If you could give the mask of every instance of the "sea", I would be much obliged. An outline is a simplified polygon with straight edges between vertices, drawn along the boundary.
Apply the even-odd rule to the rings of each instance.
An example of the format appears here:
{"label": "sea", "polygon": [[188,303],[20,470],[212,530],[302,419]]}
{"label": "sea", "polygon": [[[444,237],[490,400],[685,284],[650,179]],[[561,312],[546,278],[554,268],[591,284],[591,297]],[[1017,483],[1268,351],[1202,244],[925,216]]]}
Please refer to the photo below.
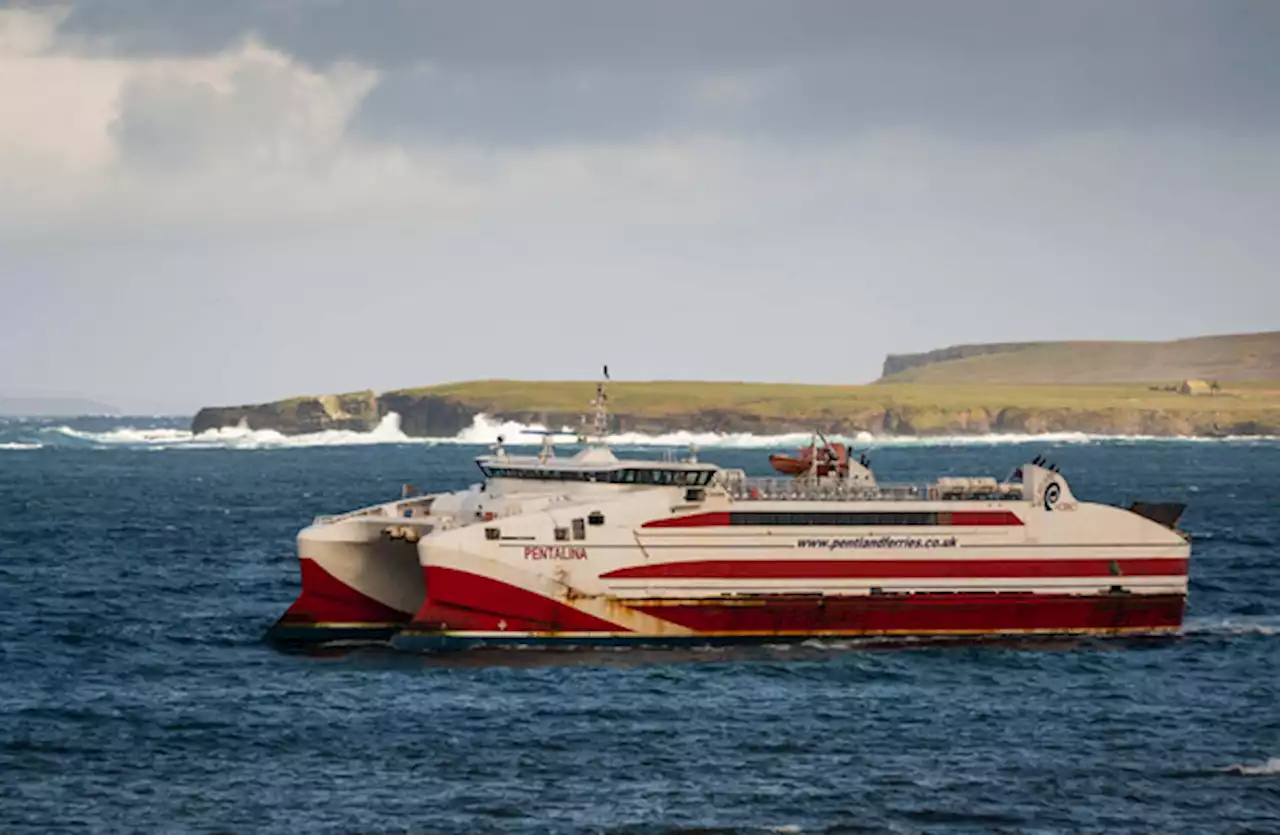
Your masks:
{"label": "sea", "polygon": [[[335,432],[292,438],[240,428],[193,437],[182,418],[0,419],[0,832],[433,833],[1280,833],[1280,439],[1167,440],[1060,436],[915,439],[858,438],[882,481],[924,481],[939,475],[1003,474],[1037,454],[1056,462],[1082,499],[1120,504],[1136,500],[1185,502],[1193,547],[1189,611],[1183,636],[1172,640],[882,645],[821,641],[747,648],[476,651],[431,656],[372,649],[317,655],[280,652],[263,642],[264,632],[299,592],[294,535],[315,516],[395,498],[405,482],[433,490],[463,487],[479,475],[473,460],[496,434],[520,429],[486,424],[447,442],[413,441],[389,424],[367,434]],[[616,440],[620,452],[650,458],[689,450],[662,445],[695,441],[699,458],[764,475],[769,451],[793,449],[796,438],[629,436]]]}

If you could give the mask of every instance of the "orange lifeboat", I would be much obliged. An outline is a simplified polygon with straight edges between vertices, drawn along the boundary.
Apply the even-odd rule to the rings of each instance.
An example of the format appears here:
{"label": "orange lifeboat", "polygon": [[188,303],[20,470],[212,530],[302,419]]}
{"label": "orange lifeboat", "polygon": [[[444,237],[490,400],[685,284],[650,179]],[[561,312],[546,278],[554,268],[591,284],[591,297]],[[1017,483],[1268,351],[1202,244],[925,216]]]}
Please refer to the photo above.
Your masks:
{"label": "orange lifeboat", "polygon": [[[797,451],[795,457],[779,454],[770,455],[769,461],[775,470],[786,475],[800,476],[808,473],[813,466],[814,458],[814,447],[804,447]],[[842,474],[848,471],[848,450],[842,443],[829,443],[817,449],[817,474],[821,476],[836,472]]]}

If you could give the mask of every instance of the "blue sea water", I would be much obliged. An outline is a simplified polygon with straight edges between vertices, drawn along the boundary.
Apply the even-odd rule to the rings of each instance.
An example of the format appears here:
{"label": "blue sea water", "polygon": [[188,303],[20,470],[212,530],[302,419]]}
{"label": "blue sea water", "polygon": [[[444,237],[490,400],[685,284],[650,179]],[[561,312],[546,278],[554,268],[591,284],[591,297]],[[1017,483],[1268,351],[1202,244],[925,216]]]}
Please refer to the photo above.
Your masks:
{"label": "blue sea water", "polygon": [[[1194,535],[1190,609],[1184,638],[1156,644],[1077,643],[876,648],[818,643],[745,649],[485,652],[433,657],[368,650],[321,657],[281,653],[262,643],[263,632],[298,593],[293,534],[313,516],[392,498],[406,480],[430,488],[459,487],[474,479],[477,448],[460,445],[209,443],[188,438],[175,420],[102,419],[0,422],[0,832],[648,833],[1059,832],[1280,833],[1280,441],[1107,441],[894,445],[872,450],[876,469],[884,480],[923,480],[940,474],[1003,473],[1039,452],[1058,462],[1081,498],[1116,503],[1140,499],[1187,502],[1183,526]],[[707,448],[703,459],[765,471],[764,450]]]}

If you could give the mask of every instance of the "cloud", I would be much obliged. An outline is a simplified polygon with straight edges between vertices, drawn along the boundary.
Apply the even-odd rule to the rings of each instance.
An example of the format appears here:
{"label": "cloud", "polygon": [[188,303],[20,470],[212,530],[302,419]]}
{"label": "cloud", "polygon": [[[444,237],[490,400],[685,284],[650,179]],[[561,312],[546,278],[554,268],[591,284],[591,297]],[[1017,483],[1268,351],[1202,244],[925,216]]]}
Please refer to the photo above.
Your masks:
{"label": "cloud", "polygon": [[[1092,0],[1064,4],[998,0],[926,4],[886,0],[805,0],[787,5],[761,0],[603,4],[585,0],[371,3],[355,0],[250,2],[243,0],[181,5],[140,0],[97,0],[75,7],[60,29],[99,54],[160,58],[225,51],[250,32],[302,64],[321,68],[346,60],[377,70],[384,80],[354,118],[353,129],[371,137],[475,142],[492,145],[619,140],[708,132],[793,139],[842,137],[883,126],[991,137],[1098,130],[1242,128],[1272,130],[1280,126],[1280,66],[1272,56],[1280,28],[1280,5],[1242,1],[1140,0],[1121,4]],[[734,108],[723,107],[729,86],[739,88]]]}
{"label": "cloud", "polygon": [[342,142],[344,130],[353,108],[377,82],[377,72],[353,64],[339,64],[320,72],[303,67],[281,53],[249,40],[209,60],[176,62],[132,73],[119,90],[119,112],[110,129],[125,162],[136,165],[195,166],[218,165],[225,161],[272,168],[306,167],[334,152]]}
{"label": "cloud", "polygon": [[[438,253],[522,248],[560,266],[556,282],[577,287],[587,280],[568,253],[589,251],[640,261],[661,250],[673,282],[731,287],[743,268],[769,264],[787,281],[858,281],[887,303],[910,303],[903,290],[962,309],[976,298],[1030,284],[1126,295],[1140,307],[1157,279],[1183,284],[1228,267],[1228,281],[1246,295],[1263,286],[1259,266],[1280,256],[1266,227],[1280,195],[1280,145],[1269,129],[1108,123],[1068,130],[946,131],[908,117],[928,83],[835,68],[819,83],[802,62],[730,71],[721,66],[746,59],[725,48],[697,67],[627,58],[601,72],[542,57],[524,73],[494,65],[438,66],[433,55],[393,66],[313,48],[304,60],[265,35],[235,27],[235,36],[145,49],[105,45],[128,37],[87,31],[82,16],[118,6],[90,4],[72,11],[0,10],[0,236],[12,250],[59,251],[81,243],[173,248],[218,239],[230,250],[273,240],[306,240],[308,247],[363,246],[427,261]],[[968,32],[951,12],[941,18],[971,49],[995,36]],[[331,6],[283,4],[301,27]],[[138,22],[125,32],[165,32],[177,12],[162,12],[149,30]],[[860,114],[824,116],[873,95],[880,104]],[[818,36],[812,58],[830,59],[827,41]],[[788,96],[807,83],[809,97],[788,105]],[[933,107],[966,109],[942,94]],[[875,31],[898,17],[863,21]],[[866,67],[896,66],[862,54]],[[580,48],[587,56],[602,56],[599,44]],[[786,129],[789,112],[806,130]],[[776,37],[749,27],[749,38]]]}
{"label": "cloud", "polygon": [[0,9],[0,354],[25,358],[0,368],[0,386],[169,397],[193,404],[486,376],[579,376],[606,358],[630,376],[862,381],[875,377],[883,354],[962,342],[1017,339],[1155,337],[1274,327],[1280,289],[1270,266],[1279,261],[1280,165],[1270,6],[1188,3],[1082,6],[973,4],[831,3],[788,4],[507,4],[501,16],[484,4],[243,2],[189,3],[96,0],[70,8]]}

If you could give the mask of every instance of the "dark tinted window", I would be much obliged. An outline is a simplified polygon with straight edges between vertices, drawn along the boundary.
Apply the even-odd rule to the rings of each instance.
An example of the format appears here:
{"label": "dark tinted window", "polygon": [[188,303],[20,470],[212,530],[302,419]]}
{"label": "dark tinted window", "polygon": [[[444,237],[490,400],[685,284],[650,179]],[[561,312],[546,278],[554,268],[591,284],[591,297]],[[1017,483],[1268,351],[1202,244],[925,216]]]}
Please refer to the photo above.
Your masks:
{"label": "dark tinted window", "polygon": [[830,512],[817,511],[811,512],[777,513],[753,512],[735,512],[730,514],[730,525],[788,526],[811,525],[840,526],[917,526],[938,524],[938,514],[933,512],[905,512],[887,513],[865,512]]}

